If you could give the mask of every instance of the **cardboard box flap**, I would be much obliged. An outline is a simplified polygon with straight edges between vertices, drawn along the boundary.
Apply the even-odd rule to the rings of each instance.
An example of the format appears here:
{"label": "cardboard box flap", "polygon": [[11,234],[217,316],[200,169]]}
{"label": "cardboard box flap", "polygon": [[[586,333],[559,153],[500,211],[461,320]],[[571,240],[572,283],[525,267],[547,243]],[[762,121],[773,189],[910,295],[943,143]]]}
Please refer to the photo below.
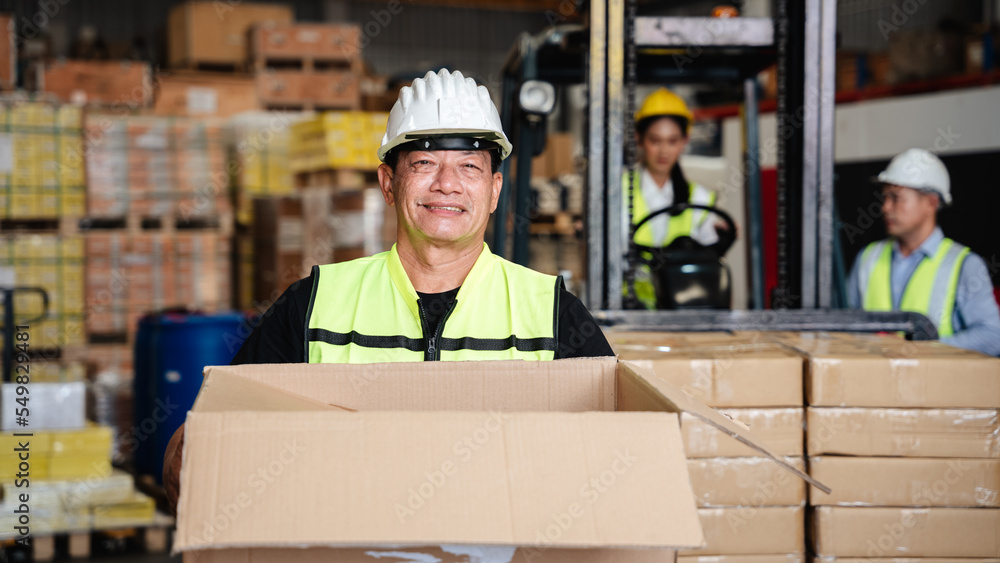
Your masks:
{"label": "cardboard box flap", "polygon": [[205,369],[205,378],[192,410],[202,412],[247,411],[271,411],[286,412],[340,410],[351,410],[338,406],[325,403],[270,385],[251,381],[226,370],[210,367]]}
{"label": "cardboard box flap", "polygon": [[188,416],[175,551],[239,547],[278,547],[466,544],[577,547],[698,547],[704,541],[688,478],[676,414],[651,412],[523,413],[475,412],[193,412]]}
{"label": "cardboard box flap", "polygon": [[[687,413],[715,427],[777,463],[787,470],[820,490],[829,493],[830,489],[817,481],[774,453],[755,437],[746,426],[727,417],[716,410],[694,399],[678,388],[659,378],[649,369],[631,362],[625,361],[620,363],[622,369],[634,377],[620,378],[619,385],[648,386],[651,397],[659,396],[671,404],[670,410]],[[629,394],[619,392],[620,397]],[[623,410],[639,410],[633,407]],[[642,395],[637,390],[633,395]]]}
{"label": "cardboard box flap", "polygon": [[[349,364],[274,364],[206,367],[205,372],[206,382],[217,374],[225,374],[270,386],[326,404],[334,404],[350,410],[464,411],[468,410],[485,411],[492,409],[506,411],[558,411],[577,412],[614,410],[615,375],[617,360],[612,357],[543,362],[503,361],[490,362],[489,369],[483,369],[483,362],[414,362],[401,369],[399,363]],[[201,405],[197,402],[193,410],[198,411]]]}

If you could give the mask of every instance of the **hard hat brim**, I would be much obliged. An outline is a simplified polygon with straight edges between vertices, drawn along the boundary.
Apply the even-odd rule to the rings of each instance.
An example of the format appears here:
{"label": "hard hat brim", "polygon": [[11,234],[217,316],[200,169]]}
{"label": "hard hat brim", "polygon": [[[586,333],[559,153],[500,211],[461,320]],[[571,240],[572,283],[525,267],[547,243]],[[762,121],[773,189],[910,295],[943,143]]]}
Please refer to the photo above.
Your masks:
{"label": "hard hat brim", "polygon": [[428,137],[463,137],[478,138],[494,142],[500,147],[501,159],[506,159],[512,151],[512,145],[504,134],[500,134],[496,131],[479,129],[461,129],[450,128],[446,129],[433,129],[418,131],[411,131],[398,135],[389,142],[382,145],[377,151],[377,155],[380,161],[385,162],[386,155],[395,148],[406,143]]}

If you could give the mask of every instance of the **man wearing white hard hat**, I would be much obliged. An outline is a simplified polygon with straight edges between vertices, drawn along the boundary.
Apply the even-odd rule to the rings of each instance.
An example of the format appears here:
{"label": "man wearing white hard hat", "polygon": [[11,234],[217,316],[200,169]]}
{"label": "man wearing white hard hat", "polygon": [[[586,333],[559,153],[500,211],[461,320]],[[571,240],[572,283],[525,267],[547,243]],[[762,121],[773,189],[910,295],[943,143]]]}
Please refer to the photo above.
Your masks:
{"label": "man wearing white hard hat", "polygon": [[993,288],[985,262],[968,248],[945,237],[937,222],[937,212],[952,202],[948,171],[941,160],[927,150],[910,149],[894,157],[877,179],[882,185],[884,219],[890,238],[870,244],[857,257],[850,277],[848,295],[852,307],[875,311],[909,311],[924,314],[934,323],[943,343],[1000,356],[1000,311],[993,296]]}
{"label": "man wearing white hard hat", "polygon": [[[377,173],[385,202],[397,210],[397,242],[390,251],[347,262],[314,266],[310,276],[293,284],[274,304],[237,353],[232,363],[358,363],[451,360],[549,360],[562,358],[613,355],[613,351],[584,304],[563,288],[561,278],[536,272],[494,256],[483,240],[489,217],[496,208],[502,185],[499,164],[513,149],[501,128],[499,115],[486,88],[457,72],[430,72],[403,89],[391,111],[378,156],[382,162]],[[167,448],[163,483],[171,504],[177,500],[183,438],[183,425]]]}

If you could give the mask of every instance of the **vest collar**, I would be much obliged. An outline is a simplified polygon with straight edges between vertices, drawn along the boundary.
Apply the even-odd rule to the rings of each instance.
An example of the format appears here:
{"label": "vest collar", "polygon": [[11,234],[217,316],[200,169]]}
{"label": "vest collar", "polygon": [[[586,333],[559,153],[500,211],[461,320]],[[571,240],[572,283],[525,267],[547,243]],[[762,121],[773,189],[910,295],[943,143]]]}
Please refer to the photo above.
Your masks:
{"label": "vest collar", "polygon": [[[938,250],[944,238],[943,232],[939,226],[936,226],[932,232],[921,244],[914,252],[914,254],[920,254],[929,258],[934,256]],[[902,258],[898,239],[893,238],[892,245],[893,258],[900,259]]]}
{"label": "vest collar", "polygon": [[[399,257],[396,244],[394,244],[387,256],[387,266],[390,277],[396,290],[403,298],[415,318],[420,318],[417,293],[408,277]],[[482,251],[460,288],[456,299],[461,302],[462,298],[475,287],[492,265],[496,259],[484,241]]]}

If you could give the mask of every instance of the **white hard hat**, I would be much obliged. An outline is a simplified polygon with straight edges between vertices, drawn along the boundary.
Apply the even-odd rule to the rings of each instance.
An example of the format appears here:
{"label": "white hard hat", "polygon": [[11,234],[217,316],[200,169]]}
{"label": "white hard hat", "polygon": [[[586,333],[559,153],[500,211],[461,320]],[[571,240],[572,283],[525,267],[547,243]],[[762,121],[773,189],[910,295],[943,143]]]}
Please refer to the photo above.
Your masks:
{"label": "white hard hat", "polygon": [[911,148],[899,154],[892,159],[886,169],[879,174],[877,178],[878,182],[897,185],[919,190],[936,192],[942,199],[945,205],[950,205],[952,201],[950,190],[950,179],[947,169],[941,160],[931,152],[923,149]]}
{"label": "white hard hat", "polygon": [[[428,149],[486,148],[495,144],[500,150],[502,160],[511,153],[512,147],[502,129],[500,117],[487,89],[459,72],[451,72],[443,68],[437,73],[429,72],[422,78],[415,79],[411,86],[403,87],[389,115],[385,134],[377,153],[379,160],[384,162],[386,154],[391,150],[405,143],[418,140],[424,141]],[[445,139],[473,139],[464,145],[445,142]],[[489,141],[481,147],[479,141]]]}

